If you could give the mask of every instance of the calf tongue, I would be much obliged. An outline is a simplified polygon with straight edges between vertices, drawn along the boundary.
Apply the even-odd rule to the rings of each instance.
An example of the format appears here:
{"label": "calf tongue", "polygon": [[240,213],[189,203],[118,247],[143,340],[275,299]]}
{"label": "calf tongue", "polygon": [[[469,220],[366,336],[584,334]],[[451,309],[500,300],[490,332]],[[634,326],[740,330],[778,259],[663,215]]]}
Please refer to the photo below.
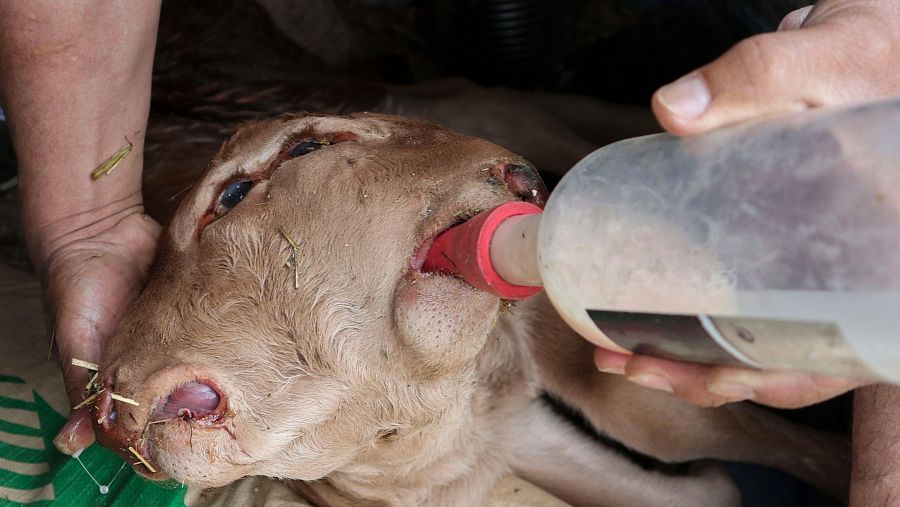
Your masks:
{"label": "calf tongue", "polygon": [[216,390],[206,384],[194,380],[179,387],[170,394],[167,399],[155,412],[155,417],[166,419],[178,417],[196,417],[205,415],[214,411],[220,405],[220,397]]}

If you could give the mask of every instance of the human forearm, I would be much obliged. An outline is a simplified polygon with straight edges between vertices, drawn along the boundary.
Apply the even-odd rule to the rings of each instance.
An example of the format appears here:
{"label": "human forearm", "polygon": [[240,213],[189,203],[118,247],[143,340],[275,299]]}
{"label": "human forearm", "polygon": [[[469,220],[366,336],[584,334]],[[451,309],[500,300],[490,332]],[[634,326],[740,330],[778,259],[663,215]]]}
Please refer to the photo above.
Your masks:
{"label": "human forearm", "polygon": [[[5,69],[0,75],[0,101],[7,113],[20,166],[20,182],[24,221],[32,257],[39,266],[58,248],[70,242],[93,234],[141,208],[140,184],[144,133],[149,107],[151,70],[159,10],[157,1],[104,2],[68,1],[0,2],[0,61]],[[130,140],[134,148],[113,173],[93,182],[90,172]]]}
{"label": "human forearm", "polygon": [[857,390],[855,394],[853,439],[854,443],[854,458],[851,491],[851,505],[873,507],[897,505],[900,500],[900,442],[900,387],[878,385]]}

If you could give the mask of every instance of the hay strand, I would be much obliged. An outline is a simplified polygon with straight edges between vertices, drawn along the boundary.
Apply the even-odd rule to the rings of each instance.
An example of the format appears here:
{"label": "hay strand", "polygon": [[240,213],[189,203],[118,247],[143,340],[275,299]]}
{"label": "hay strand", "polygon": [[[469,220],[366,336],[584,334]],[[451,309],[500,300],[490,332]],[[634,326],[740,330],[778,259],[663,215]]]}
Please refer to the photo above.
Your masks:
{"label": "hay strand", "polygon": [[110,395],[113,400],[115,400],[135,406],[139,406],[138,402],[132,399],[119,395],[115,393],[113,393]]}
{"label": "hay strand", "polygon": [[299,263],[299,249],[298,245],[286,232],[282,226],[278,228],[279,233],[283,236],[290,246],[292,251],[291,255],[291,259],[294,269],[294,288],[299,289],[300,282]]}
{"label": "hay strand", "polygon": [[99,371],[99,365],[91,362],[85,361],[80,359],[72,358],[70,363],[75,366],[82,367],[90,370]]}
{"label": "hay strand", "polygon": [[179,197],[181,195],[191,189],[194,184],[193,182],[175,193],[168,198],[169,201],[173,201]]}
{"label": "hay strand", "polygon": [[56,336],[56,332],[54,330],[51,334],[47,357],[47,360],[50,360],[52,356],[53,344],[54,346]]}
{"label": "hay strand", "polygon": [[91,395],[86,398],[81,402],[73,407],[72,410],[77,410],[95,401],[99,396],[102,390]]}
{"label": "hay strand", "polygon": [[85,387],[85,391],[86,391],[90,392],[94,387],[97,380],[99,376],[99,371],[95,371],[93,375],[88,382]]}
{"label": "hay strand", "polygon": [[108,159],[99,165],[95,169],[91,174],[91,179],[96,180],[105,175],[110,174],[131,151],[133,147],[132,142],[128,142]]}
{"label": "hay strand", "polygon": [[155,468],[132,446],[128,446],[128,450],[149,470],[153,473],[157,472]]}
{"label": "hay strand", "polygon": [[290,245],[293,250],[298,250],[299,248],[297,244],[287,233],[283,227],[279,227],[278,230],[281,235],[285,238]]}

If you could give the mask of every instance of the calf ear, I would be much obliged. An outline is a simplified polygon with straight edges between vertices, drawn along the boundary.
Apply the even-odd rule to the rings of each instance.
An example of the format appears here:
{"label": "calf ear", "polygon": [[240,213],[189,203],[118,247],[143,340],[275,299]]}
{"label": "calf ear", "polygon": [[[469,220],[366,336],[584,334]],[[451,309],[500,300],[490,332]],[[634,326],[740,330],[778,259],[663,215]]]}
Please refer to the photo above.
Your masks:
{"label": "calf ear", "polygon": [[[419,373],[430,376],[454,374],[474,361],[497,322],[500,300],[492,295],[461,284],[454,280],[447,279],[438,284],[412,284],[407,286],[395,309],[395,319],[401,343],[406,352],[411,354],[412,368]],[[441,293],[435,285],[446,286]]]}

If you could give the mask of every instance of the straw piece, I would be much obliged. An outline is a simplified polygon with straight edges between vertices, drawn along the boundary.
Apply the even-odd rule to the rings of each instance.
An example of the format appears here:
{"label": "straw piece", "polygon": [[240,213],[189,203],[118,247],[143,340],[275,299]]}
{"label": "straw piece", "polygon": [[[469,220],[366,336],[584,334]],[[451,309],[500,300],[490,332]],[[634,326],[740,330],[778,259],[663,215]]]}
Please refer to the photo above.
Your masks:
{"label": "straw piece", "polygon": [[111,396],[112,399],[135,406],[139,406],[138,402],[132,399],[124,397],[114,393],[112,393]]}
{"label": "straw piece", "polygon": [[131,446],[128,446],[128,450],[149,470],[153,473],[157,472],[155,468],[135,449]]}
{"label": "straw piece", "polygon": [[81,402],[72,408],[72,410],[77,410],[91,403],[97,399],[100,393],[101,392],[98,392],[91,395],[86,398]]}
{"label": "straw piece", "polygon": [[108,159],[99,165],[91,174],[91,178],[95,180],[112,172],[117,166],[131,151],[133,146],[131,142],[128,142]]}
{"label": "straw piece", "polygon": [[95,372],[88,382],[86,386],[85,385],[85,390],[90,390],[94,385],[96,381],[99,376],[99,371],[95,371]]}
{"label": "straw piece", "polygon": [[281,235],[287,240],[292,250],[291,259],[294,269],[294,288],[299,290],[300,280],[299,264],[298,260],[299,248],[297,244],[287,233],[281,226],[277,229]]}
{"label": "straw piece", "polygon": [[48,361],[52,356],[52,354],[53,346],[55,342],[56,333],[55,331],[51,333],[50,340],[47,357]]}
{"label": "straw piece", "polygon": [[284,227],[279,227],[278,230],[282,236],[286,239],[292,248],[292,249],[297,250],[299,249],[298,245],[291,238],[283,228]]}
{"label": "straw piece", "polygon": [[72,365],[81,367],[96,371],[99,371],[99,365],[86,361],[74,358],[72,358],[71,363]]}
{"label": "straw piece", "polygon": [[194,184],[195,183],[191,183],[174,194],[168,198],[170,202],[171,201],[174,201],[176,198],[190,189],[191,189]]}

